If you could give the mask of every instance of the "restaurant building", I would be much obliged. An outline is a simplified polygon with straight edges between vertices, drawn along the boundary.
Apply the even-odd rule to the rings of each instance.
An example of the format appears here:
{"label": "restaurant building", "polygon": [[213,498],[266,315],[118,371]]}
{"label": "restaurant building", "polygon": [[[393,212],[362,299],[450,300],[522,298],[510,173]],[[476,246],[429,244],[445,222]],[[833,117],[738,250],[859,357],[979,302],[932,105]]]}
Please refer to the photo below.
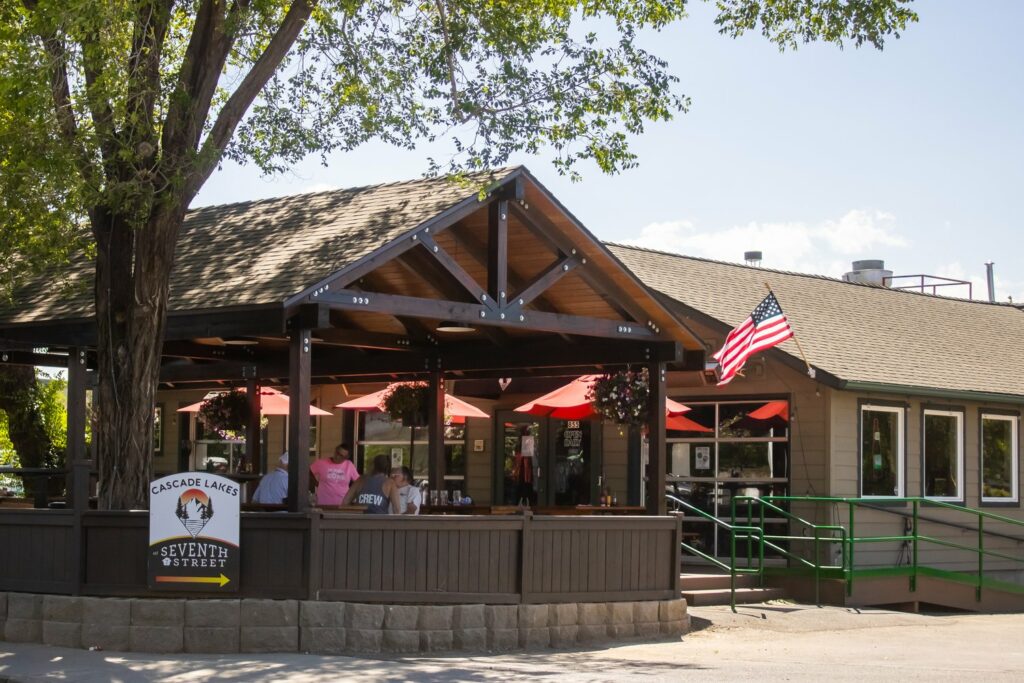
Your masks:
{"label": "restaurant building", "polygon": [[[1019,415],[1024,393],[1021,353],[1009,342],[1024,334],[1024,313],[1013,306],[959,300],[601,243],[522,166],[493,174],[484,192],[439,178],[195,209],[186,218],[177,250],[155,418],[153,474],[224,469],[247,489],[289,451],[289,513],[251,510],[241,518],[243,551],[239,597],[359,603],[537,605],[679,601],[681,547],[688,570],[721,563],[786,586],[793,595],[857,604],[930,603],[997,609],[1011,605],[1021,568]],[[103,596],[153,596],[145,582],[145,514],[89,510],[83,472],[95,468],[77,422],[69,425],[69,464],[79,474],[69,510],[0,510],[0,543],[10,548],[33,535],[36,559],[0,561],[0,590]],[[0,313],[0,337],[7,361],[53,366],[71,359],[69,406],[85,405],[94,341],[89,263],[71,270],[68,294],[27,286]],[[361,472],[377,453],[410,466],[430,489],[468,497],[472,504],[413,519],[378,519],[310,507],[307,465],[349,441]],[[514,410],[580,375],[646,369],[654,406],[671,397],[689,410],[674,419],[655,409],[645,432],[592,418],[562,419]],[[806,353],[806,363],[791,340],[754,358],[734,382],[718,388],[710,355],[764,296],[766,284],[774,291]],[[253,401],[268,387],[289,395],[288,413],[251,421],[244,442],[223,439],[182,408],[231,387],[244,387]],[[407,427],[381,412],[337,408],[353,398],[408,380],[425,381],[429,392],[424,426]],[[455,394],[489,416],[446,421],[444,395]],[[520,637],[519,644],[561,643],[547,620],[543,632]],[[757,522],[757,543],[736,528]],[[139,561],[109,561],[116,551]]]}

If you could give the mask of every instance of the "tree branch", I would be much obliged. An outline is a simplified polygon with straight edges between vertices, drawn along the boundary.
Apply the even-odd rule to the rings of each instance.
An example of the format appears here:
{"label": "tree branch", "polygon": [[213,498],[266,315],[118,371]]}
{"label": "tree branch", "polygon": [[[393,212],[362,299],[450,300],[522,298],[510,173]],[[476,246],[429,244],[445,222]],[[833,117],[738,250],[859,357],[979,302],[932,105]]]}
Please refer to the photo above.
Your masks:
{"label": "tree branch", "polygon": [[318,0],[295,0],[289,9],[281,25],[263,52],[221,109],[209,134],[204,141],[197,165],[186,182],[186,203],[191,200],[215,168],[240,121],[287,55],[309,17]]}
{"label": "tree branch", "polygon": [[[37,37],[42,41],[49,63],[48,68],[51,93],[59,134],[67,146],[73,150],[76,165],[86,184],[94,188],[100,187],[101,174],[80,138],[71,97],[67,66],[67,52],[63,43],[57,35],[56,30],[51,28],[44,33],[37,33]],[[30,13],[37,9],[37,0],[23,0],[23,4]]]}
{"label": "tree branch", "polygon": [[[142,142],[150,142],[154,148],[149,153],[155,152],[155,140],[151,140],[154,130],[153,112],[160,93],[160,61],[172,11],[175,0],[151,0],[139,3],[138,12],[128,64],[127,120],[130,124],[125,137],[133,147]],[[138,149],[133,149],[133,153],[143,156]]]}

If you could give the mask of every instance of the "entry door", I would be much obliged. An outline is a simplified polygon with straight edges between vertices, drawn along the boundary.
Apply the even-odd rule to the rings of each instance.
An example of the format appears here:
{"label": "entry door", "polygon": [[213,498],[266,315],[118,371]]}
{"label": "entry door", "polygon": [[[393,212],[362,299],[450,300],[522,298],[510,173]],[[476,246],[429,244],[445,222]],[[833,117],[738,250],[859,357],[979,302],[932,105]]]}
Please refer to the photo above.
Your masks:
{"label": "entry door", "polygon": [[511,411],[499,411],[496,416],[497,426],[496,442],[498,451],[495,470],[495,502],[505,505],[571,505],[594,504],[598,501],[602,477],[600,422],[560,420],[534,417]]}
{"label": "entry door", "polygon": [[495,500],[497,504],[508,505],[523,504],[533,506],[546,503],[547,488],[545,484],[548,473],[546,458],[547,421],[543,418],[538,418],[511,411],[498,411],[496,415]]}
{"label": "entry door", "polygon": [[573,420],[550,420],[550,424],[551,484],[548,499],[548,504],[569,506],[595,504],[600,497],[601,469],[600,422]]}

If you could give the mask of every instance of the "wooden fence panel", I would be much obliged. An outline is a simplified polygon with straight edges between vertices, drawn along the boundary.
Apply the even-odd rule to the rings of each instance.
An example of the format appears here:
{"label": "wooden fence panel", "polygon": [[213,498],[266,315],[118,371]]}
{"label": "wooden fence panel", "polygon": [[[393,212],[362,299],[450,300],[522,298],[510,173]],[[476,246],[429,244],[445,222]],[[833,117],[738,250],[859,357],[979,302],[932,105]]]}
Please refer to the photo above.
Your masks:
{"label": "wooden fence panel", "polygon": [[533,603],[584,601],[609,601],[667,599],[678,597],[679,564],[677,552],[673,552],[678,523],[677,519],[662,517],[540,517],[533,518],[529,528],[531,553],[525,558],[526,570],[532,579],[524,600]]}
{"label": "wooden fence panel", "polygon": [[383,517],[324,513],[318,525],[320,542],[324,549],[321,558],[319,599],[376,602],[468,602],[513,603],[519,601],[519,577],[521,518],[460,517]]}
{"label": "wooden fence panel", "polygon": [[0,510],[0,590],[8,591],[70,594],[75,591],[77,583],[74,567],[74,517],[70,511],[16,509],[12,510]]}

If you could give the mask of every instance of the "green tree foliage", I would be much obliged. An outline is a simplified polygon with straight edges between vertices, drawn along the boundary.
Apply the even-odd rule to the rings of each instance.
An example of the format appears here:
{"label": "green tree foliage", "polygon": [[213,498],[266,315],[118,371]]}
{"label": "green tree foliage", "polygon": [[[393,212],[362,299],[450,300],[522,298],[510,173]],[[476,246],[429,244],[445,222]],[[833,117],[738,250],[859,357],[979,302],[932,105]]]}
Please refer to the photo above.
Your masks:
{"label": "green tree foliage", "polygon": [[[610,173],[636,164],[627,142],[650,121],[666,120],[688,107],[666,62],[640,47],[644,31],[667,30],[686,14],[684,0],[172,0],[20,0],[0,6],[0,226],[5,235],[0,286],[49,257],[68,258],[85,237],[94,251],[98,364],[96,443],[101,457],[101,504],[107,507],[144,507],[154,398],[174,247],[187,206],[224,157],[276,173],[307,155],[349,150],[374,138],[405,148],[440,137],[450,142],[452,157],[430,163],[430,170],[458,173],[501,165],[516,153],[553,149],[556,168],[575,176],[578,161],[588,161]],[[879,46],[917,19],[905,0],[718,0],[717,26],[731,37],[756,29],[782,48],[811,40]]]}
{"label": "green tree foliage", "polygon": [[[0,466],[63,468],[67,432],[66,381],[29,368],[8,366],[0,368]],[[17,477],[0,475],[0,486],[9,487],[21,484]]]}

